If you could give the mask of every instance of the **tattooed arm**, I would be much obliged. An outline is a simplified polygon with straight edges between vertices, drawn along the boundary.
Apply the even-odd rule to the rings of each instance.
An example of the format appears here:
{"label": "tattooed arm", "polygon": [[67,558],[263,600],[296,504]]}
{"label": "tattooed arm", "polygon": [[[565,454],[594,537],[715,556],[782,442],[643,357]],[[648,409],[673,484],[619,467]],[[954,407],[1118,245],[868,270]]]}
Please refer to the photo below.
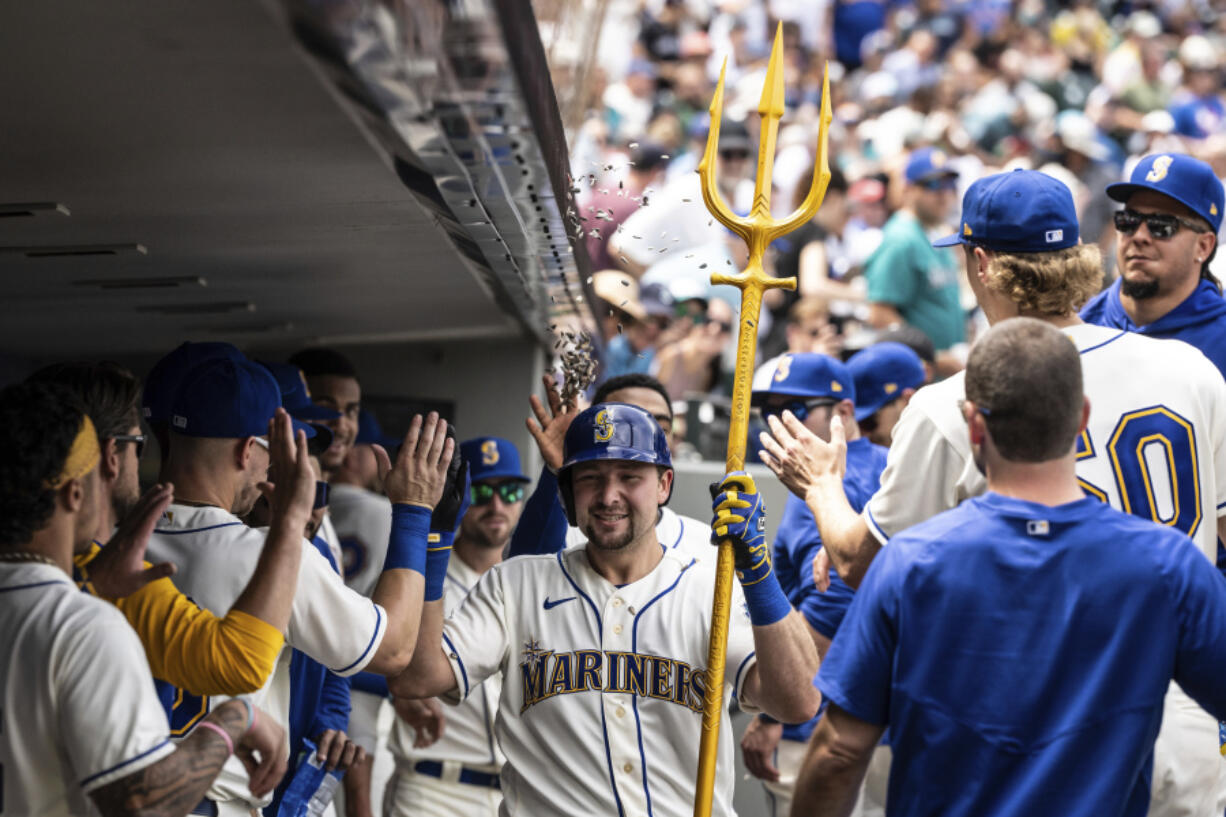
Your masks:
{"label": "tattooed arm", "polygon": [[[197,727],[171,754],[137,772],[106,785],[90,793],[103,817],[138,815],[145,817],[183,817],[201,801],[230,754],[225,741],[215,730]],[[253,795],[260,796],[271,791],[284,775],[287,763],[287,748],[284,732],[267,713],[259,712],[252,730],[246,730],[247,709],[240,701],[230,700],[221,705],[205,720],[224,731],[236,748],[236,753],[247,768],[251,778],[250,787]]]}

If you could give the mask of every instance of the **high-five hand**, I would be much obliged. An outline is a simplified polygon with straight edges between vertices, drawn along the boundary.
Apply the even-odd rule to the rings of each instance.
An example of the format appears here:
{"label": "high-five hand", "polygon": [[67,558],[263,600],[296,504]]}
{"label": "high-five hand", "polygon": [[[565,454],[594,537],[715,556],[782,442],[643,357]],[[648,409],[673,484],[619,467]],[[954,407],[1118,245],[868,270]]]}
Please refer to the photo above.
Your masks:
{"label": "high-five hand", "polygon": [[438,504],[446,483],[447,473],[455,447],[455,440],[447,437],[447,423],[435,412],[431,412],[424,418],[420,415],[414,416],[399,452],[394,467],[385,449],[378,445],[373,446],[385,492],[391,502],[417,505],[432,509]]}

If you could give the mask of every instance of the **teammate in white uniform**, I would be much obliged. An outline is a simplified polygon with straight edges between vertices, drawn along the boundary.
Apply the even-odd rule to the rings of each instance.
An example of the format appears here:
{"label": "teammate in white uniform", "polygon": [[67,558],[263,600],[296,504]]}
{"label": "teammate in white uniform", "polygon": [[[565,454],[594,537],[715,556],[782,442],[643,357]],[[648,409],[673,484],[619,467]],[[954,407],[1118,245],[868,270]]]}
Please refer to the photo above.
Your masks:
{"label": "teammate in white uniform", "polygon": [[[1211,362],[1194,348],[1177,340],[1160,341],[1115,329],[1082,324],[1075,311],[1098,286],[1100,272],[1096,250],[1077,244],[1077,227],[1071,195],[1062,184],[1038,172],[1016,171],[979,180],[965,194],[962,231],[944,241],[965,243],[971,286],[991,323],[1020,314],[1042,318],[1066,332],[1081,353],[1085,391],[1093,406],[1086,432],[1077,439],[1077,471],[1083,490],[1122,510],[1178,528],[1192,538],[1212,563],[1216,558],[1216,540],[1226,526],[1226,384]],[[796,425],[771,425],[781,445],[764,435],[767,460],[794,493],[806,497],[817,518],[828,554],[850,584],[857,585],[879,547],[892,535],[987,489],[972,452],[958,404],[965,394],[961,374],[917,391],[896,427],[881,487],[858,517],[847,504],[832,467],[839,444],[825,444],[810,435],[798,435],[806,445],[785,452]],[[1226,777],[1217,751],[1217,724],[1174,685],[1155,752],[1151,815],[1220,813]]]}
{"label": "teammate in white uniform", "polygon": [[[217,615],[228,611],[253,572],[268,531],[246,527],[239,518],[251,509],[267,470],[268,458],[259,435],[280,404],[280,392],[272,375],[255,363],[225,359],[202,364],[185,379],[174,402],[169,458],[164,469],[177,485],[176,502],[170,505],[149,543],[149,553],[156,559],[174,562],[179,569],[173,580],[181,590]],[[348,676],[366,667],[386,674],[404,668],[413,651],[419,617],[426,533],[431,509],[439,500],[453,445],[445,442],[445,424],[433,416],[415,419],[395,467],[385,480],[398,520],[374,601],[351,591],[310,543],[302,539],[303,554],[286,636],[287,647],[297,648],[336,673]],[[221,813],[244,813],[267,802],[248,791],[247,774],[240,764],[230,763],[208,793]],[[288,718],[290,650],[284,649],[268,684],[254,697],[282,723]],[[194,706],[199,712],[172,712],[172,723],[196,716],[218,701],[183,698],[180,706]]]}
{"label": "teammate in white uniform", "polygon": [[[504,758],[494,738],[494,718],[497,712],[502,679],[497,673],[480,684],[462,703],[445,711],[443,726],[423,718],[422,708],[433,714],[438,708],[418,701],[398,705],[398,712],[414,709],[413,721],[396,718],[388,744],[396,761],[396,771],[385,792],[384,817],[494,817],[502,800],[498,777]],[[472,504],[462,520],[447,569],[444,597],[445,614],[453,613],[482,575],[499,562],[522,510],[524,490],[529,479],[522,472],[519,454],[512,441],[495,437],[478,437],[461,443],[461,452],[468,466],[472,484]],[[441,732],[440,738],[418,749],[420,738]]]}
{"label": "teammate in white uniform", "polygon": [[[502,775],[504,815],[678,815],[692,813],[702,711],[715,559],[698,560],[661,544],[655,534],[656,514],[671,492],[673,474],[664,433],[648,412],[629,404],[605,403],[580,412],[567,430],[559,479],[567,513],[587,534],[589,544],[553,555],[510,559],[488,570],[444,626],[439,591],[428,588],[420,643],[410,668],[390,682],[393,693],[406,697],[444,696],[463,701],[496,672],[503,675],[496,729],[506,760]],[[747,475],[731,477],[717,501],[722,519],[720,534],[738,541],[738,573],[743,581],[731,601],[724,697],[736,694],[743,709],[762,707],[785,722],[806,720],[816,712],[819,697],[811,684],[818,658],[802,619],[792,610],[771,571],[760,501]],[[732,814],[734,744],[728,719],[722,719],[714,814]],[[750,511],[739,517],[733,511],[747,505]]]}
{"label": "teammate in white uniform", "polygon": [[[236,744],[249,756],[252,748],[264,754],[258,768],[252,763],[256,788],[269,792],[285,767],[285,756],[277,752],[285,736],[270,720],[250,731],[249,706],[240,701],[219,707],[178,747],[173,746],[140,641],[115,606],[80,591],[70,577],[73,554],[88,551],[97,526],[100,489],[97,467],[100,452],[94,428],[64,387],[25,383],[0,391],[0,443],[7,453],[0,471],[5,525],[0,540],[0,642],[7,648],[0,672],[0,807],[4,814],[65,816],[91,813],[90,800],[101,814],[182,815],[204,792]],[[144,521],[135,534],[143,538],[170,497],[170,488],[161,485],[133,510]]]}

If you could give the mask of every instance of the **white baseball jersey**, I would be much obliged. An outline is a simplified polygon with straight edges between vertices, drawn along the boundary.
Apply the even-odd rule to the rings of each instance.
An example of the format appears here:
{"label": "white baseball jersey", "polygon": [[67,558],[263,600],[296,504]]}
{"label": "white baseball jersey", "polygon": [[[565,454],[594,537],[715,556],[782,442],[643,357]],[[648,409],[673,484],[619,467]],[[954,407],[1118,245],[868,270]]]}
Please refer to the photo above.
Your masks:
{"label": "white baseball jersey", "polygon": [[[1082,324],[1062,329],[1078,346],[1083,364],[1084,390],[1092,405],[1087,429],[1077,441],[1077,473],[1084,489],[1119,509],[1184,530],[1212,562],[1216,562],[1217,518],[1226,514],[1226,383],[1217,369],[1199,350],[1179,340],[1159,340],[1113,328]],[[963,373],[918,390],[896,425],[881,486],[863,511],[871,531],[883,543],[900,531],[987,490],[986,480],[974,463],[967,428],[957,402],[964,397]]]}
{"label": "white baseball jersey", "polygon": [[343,555],[339,537],[331,519],[329,511],[325,511],[316,534],[325,543],[334,562],[343,577],[344,573]]}
{"label": "white baseball jersey", "polygon": [[[505,759],[494,738],[494,719],[497,712],[501,687],[501,676],[496,673],[472,690],[465,700],[445,711],[446,723],[444,733],[436,743],[424,749],[413,748],[414,730],[400,718],[395,719],[389,740],[389,747],[398,764],[410,766],[417,760],[455,761],[479,770],[497,773]],[[452,615],[481,577],[453,551],[448,565],[444,596],[444,608],[447,615]]]}
{"label": "white baseball jersey", "polygon": [[[647,576],[627,586],[615,587],[592,569],[585,548],[568,549],[553,555],[516,557],[490,569],[444,625],[444,649],[450,657],[460,700],[471,696],[481,683],[501,670],[503,680],[495,734],[506,759],[502,774],[504,815],[678,815],[691,813],[700,738],[715,560],[697,560],[672,548],[662,547],[662,560]],[[739,697],[755,659],[752,629],[739,587],[734,582],[726,657],[725,706],[734,691]],[[734,742],[728,717],[721,722],[713,815],[732,815]]]}
{"label": "white baseball jersey", "polygon": [[[295,647],[341,676],[349,676],[362,670],[373,657],[386,631],[386,614],[380,606],[349,589],[316,548],[303,539],[303,553],[285,643],[269,680],[250,700],[273,715],[283,727],[289,721],[291,648]],[[172,578],[179,590],[220,617],[227,613],[249,583],[264,546],[267,529],[250,528],[228,511],[215,507],[198,507],[171,503],[147,545],[148,558],[155,562],[170,561],[179,568]],[[259,801],[249,793],[247,773],[237,758],[229,759],[207,796],[216,801],[242,800],[258,809],[272,798]],[[207,711],[211,704],[208,698],[192,705]],[[212,698],[212,705],[227,699],[220,696]],[[173,712],[175,722],[183,719]]]}
{"label": "white baseball jersey", "polygon": [[382,572],[391,530],[391,503],[385,496],[354,485],[338,484],[330,488],[329,514],[340,542],[345,583],[366,597],[371,595]]}
{"label": "white baseball jersey", "polygon": [[[675,513],[667,507],[662,507],[656,529],[657,539],[667,547],[675,549],[690,557],[701,559],[714,558],[717,554],[717,548],[710,542],[711,528],[709,523]],[[567,533],[566,548],[583,547],[587,541],[585,535],[577,527],[570,527]]]}
{"label": "white baseball jersey", "polygon": [[0,668],[0,813],[15,815],[76,815],[96,813],[87,795],[94,790],[142,770],[173,752],[166,718],[156,694],[145,653],[136,634],[115,606],[80,592],[67,574],[52,565],[32,563],[0,563],[0,643],[5,647]]}

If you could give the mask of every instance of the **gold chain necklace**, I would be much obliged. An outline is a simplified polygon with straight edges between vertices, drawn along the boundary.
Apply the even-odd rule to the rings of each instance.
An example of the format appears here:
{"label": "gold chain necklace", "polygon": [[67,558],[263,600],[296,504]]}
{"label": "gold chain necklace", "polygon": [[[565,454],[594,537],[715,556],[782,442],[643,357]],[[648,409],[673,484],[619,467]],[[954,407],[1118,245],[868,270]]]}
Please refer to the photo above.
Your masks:
{"label": "gold chain necklace", "polygon": [[21,562],[42,563],[61,568],[60,564],[50,557],[43,554],[26,551],[11,551],[7,552],[0,552],[0,562]]}

